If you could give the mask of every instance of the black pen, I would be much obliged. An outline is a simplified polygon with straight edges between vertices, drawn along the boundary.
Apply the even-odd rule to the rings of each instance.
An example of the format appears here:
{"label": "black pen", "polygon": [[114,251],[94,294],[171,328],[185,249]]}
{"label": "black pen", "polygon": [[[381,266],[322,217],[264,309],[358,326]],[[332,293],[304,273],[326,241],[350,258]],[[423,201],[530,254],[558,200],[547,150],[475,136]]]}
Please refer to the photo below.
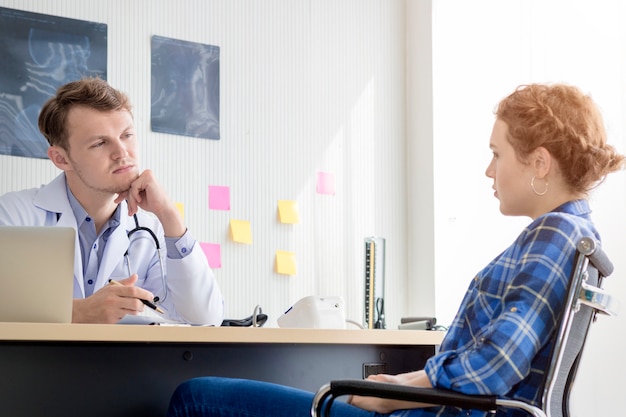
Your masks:
{"label": "black pen", "polygon": [[[143,304],[156,311],[162,314],[165,314],[164,311],[150,301],[143,299],[139,299]],[[109,279],[109,284],[114,285],[123,286],[123,284],[119,283],[119,282],[112,279]]]}

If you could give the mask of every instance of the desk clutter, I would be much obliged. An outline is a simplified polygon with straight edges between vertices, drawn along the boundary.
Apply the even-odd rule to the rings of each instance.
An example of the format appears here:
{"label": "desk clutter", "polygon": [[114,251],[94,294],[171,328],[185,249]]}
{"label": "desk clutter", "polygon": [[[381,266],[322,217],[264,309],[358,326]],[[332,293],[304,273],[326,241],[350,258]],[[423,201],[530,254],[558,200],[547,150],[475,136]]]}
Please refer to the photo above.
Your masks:
{"label": "desk clutter", "polygon": [[399,326],[398,325],[398,329],[403,330],[438,330],[436,324],[436,317],[403,317]]}
{"label": "desk clutter", "polygon": [[263,313],[261,307],[257,305],[254,310],[252,315],[242,319],[224,319],[220,327],[262,327],[266,322],[268,318],[268,315]]}

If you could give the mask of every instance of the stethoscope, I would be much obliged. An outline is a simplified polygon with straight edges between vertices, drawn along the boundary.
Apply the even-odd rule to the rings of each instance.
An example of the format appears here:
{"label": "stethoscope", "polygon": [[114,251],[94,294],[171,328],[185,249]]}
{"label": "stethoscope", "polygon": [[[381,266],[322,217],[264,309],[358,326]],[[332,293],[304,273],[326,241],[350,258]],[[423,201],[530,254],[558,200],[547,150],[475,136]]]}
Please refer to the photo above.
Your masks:
{"label": "stethoscope", "polygon": [[[139,224],[138,219],[136,214],[133,215],[136,227],[126,233],[129,239],[129,246],[124,255],[126,261],[129,277],[133,273],[132,271],[129,254],[130,247],[132,243],[131,236],[139,231],[146,231],[154,241],[156,251],[158,256],[161,273],[162,284],[164,293],[163,300],[156,296],[153,301],[156,303],[162,303],[167,298],[168,290],[166,280],[165,271],[158,238],[150,228],[141,226]],[[149,237],[138,235],[140,240],[142,238],[146,239]]]}

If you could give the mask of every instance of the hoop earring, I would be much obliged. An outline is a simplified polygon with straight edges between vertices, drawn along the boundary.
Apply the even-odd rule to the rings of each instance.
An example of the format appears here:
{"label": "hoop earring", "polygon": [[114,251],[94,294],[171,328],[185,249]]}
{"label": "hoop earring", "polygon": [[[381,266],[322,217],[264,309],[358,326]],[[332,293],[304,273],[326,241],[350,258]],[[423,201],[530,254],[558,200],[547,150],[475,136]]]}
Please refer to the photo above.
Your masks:
{"label": "hoop earring", "polygon": [[533,176],[530,184],[532,191],[538,196],[542,196],[546,194],[548,190],[548,182],[547,180],[543,180],[545,181],[545,189],[541,193],[536,190],[534,183],[536,176]]}

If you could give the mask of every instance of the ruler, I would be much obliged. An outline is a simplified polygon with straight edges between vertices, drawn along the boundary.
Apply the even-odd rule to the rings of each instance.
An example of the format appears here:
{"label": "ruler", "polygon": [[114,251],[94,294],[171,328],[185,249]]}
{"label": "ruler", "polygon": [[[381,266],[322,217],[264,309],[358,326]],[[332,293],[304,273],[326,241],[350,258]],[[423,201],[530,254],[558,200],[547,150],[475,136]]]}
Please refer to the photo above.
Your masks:
{"label": "ruler", "polygon": [[384,318],[384,283],[385,261],[385,239],[378,237],[369,237],[365,239],[364,292],[364,327],[369,329],[380,328]]}

